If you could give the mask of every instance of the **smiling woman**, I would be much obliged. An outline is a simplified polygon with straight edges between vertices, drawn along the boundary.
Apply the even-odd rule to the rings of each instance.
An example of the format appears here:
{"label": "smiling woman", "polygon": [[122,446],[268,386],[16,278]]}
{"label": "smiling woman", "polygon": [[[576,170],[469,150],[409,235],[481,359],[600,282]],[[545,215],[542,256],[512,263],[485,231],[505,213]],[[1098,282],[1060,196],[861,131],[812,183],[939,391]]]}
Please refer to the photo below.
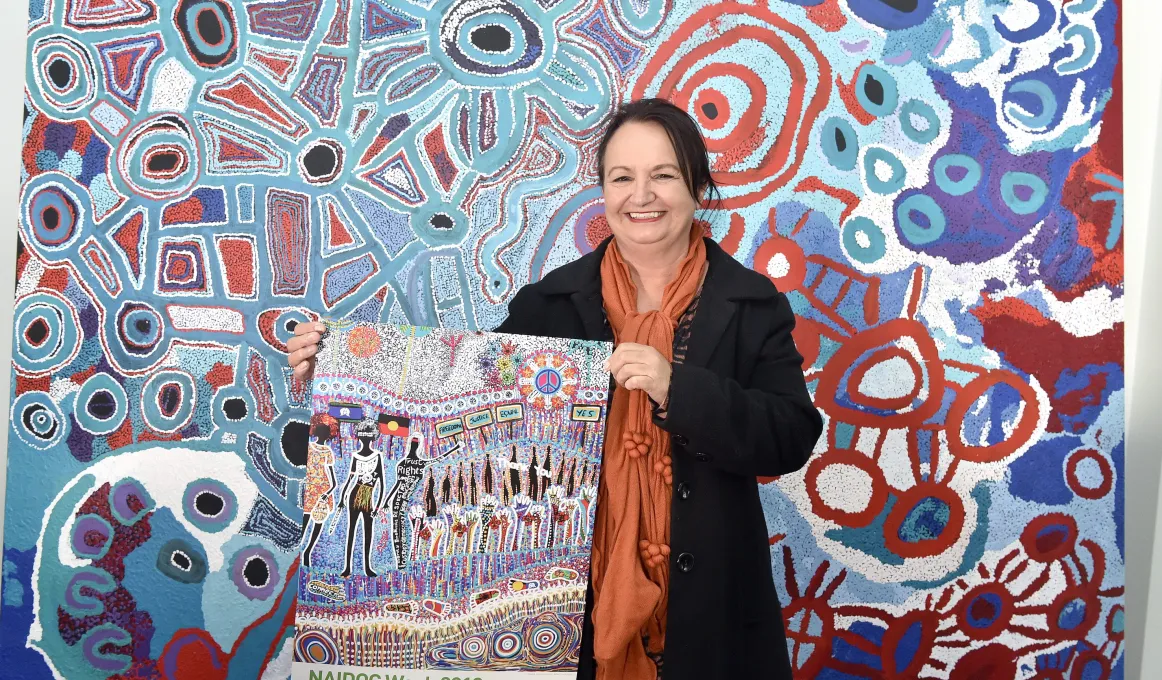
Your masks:
{"label": "smiling woman", "polygon": [[[803,468],[822,430],[822,419],[812,404],[801,370],[802,359],[791,338],[796,319],[786,298],[767,277],[743,267],[694,225],[695,210],[716,193],[705,141],[692,117],[665,100],[646,99],[621,106],[607,123],[597,156],[606,218],[612,234],[592,252],[521,289],[509,304],[509,315],[497,332],[615,342],[615,350],[607,367],[617,384],[609,407],[579,679],[634,680],[743,677],[792,678],[781,614],[769,564],[769,545],[756,477],[782,475]],[[288,345],[290,365],[301,379],[311,376],[321,326],[300,323]],[[545,373],[534,387],[550,390],[555,374]]]}

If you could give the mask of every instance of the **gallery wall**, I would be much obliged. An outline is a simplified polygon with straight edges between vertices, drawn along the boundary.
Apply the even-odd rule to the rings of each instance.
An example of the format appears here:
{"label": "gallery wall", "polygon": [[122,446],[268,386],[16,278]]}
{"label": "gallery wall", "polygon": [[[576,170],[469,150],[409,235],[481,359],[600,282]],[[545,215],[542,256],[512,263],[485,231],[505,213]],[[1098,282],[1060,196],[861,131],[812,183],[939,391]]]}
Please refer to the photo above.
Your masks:
{"label": "gallery wall", "polygon": [[[845,12],[835,2],[771,2],[773,15],[754,5],[732,6],[734,13],[719,27],[711,26],[709,35],[699,34],[698,8],[677,2],[660,27],[649,25],[662,16],[632,14],[635,3],[608,3],[609,12],[589,12],[594,3],[586,3],[583,12],[559,6],[554,11],[562,16],[560,26],[571,26],[569,33],[552,47],[562,55],[558,64],[566,68],[546,77],[534,92],[547,104],[541,117],[532,116],[526,127],[523,114],[541,105],[522,102],[519,87],[506,95],[503,85],[491,102],[446,89],[444,77],[405,69],[380,73],[386,80],[375,85],[384,88],[374,99],[380,108],[358,107],[372,100],[359,98],[348,89],[330,102],[325,95],[327,87],[293,98],[289,90],[279,95],[309,127],[316,129],[302,139],[313,140],[328,129],[333,111],[342,121],[329,134],[347,146],[349,164],[336,184],[306,191],[311,199],[312,252],[305,272],[263,264],[259,276],[262,286],[282,283],[281,301],[269,299],[265,292],[255,302],[222,296],[229,282],[221,269],[214,269],[212,294],[232,309],[241,309],[258,354],[266,362],[267,380],[278,393],[278,380],[270,375],[277,365],[276,341],[263,346],[253,330],[263,306],[290,306],[286,300],[322,311],[322,306],[333,303],[333,312],[391,320],[491,327],[503,313],[503,305],[513,288],[583,251],[601,234],[595,192],[585,188],[587,177],[565,178],[580,165],[583,168],[586,153],[591,152],[592,132],[602,97],[653,94],[668,86],[665,75],[676,68],[696,69],[694,60],[675,68],[674,61],[690,53],[697,38],[712,40],[715,31],[728,35],[739,27],[751,26],[733,38],[722,39],[721,51],[696,67],[705,69],[708,79],[720,78],[719,87],[704,87],[692,97],[691,110],[699,104],[704,125],[712,135],[726,136],[738,115],[747,108],[746,91],[757,92],[755,79],[739,78],[730,66],[714,65],[741,62],[728,46],[739,35],[758,33],[773,45],[780,38],[789,53],[771,54],[751,63],[761,80],[768,81],[768,96],[772,111],[800,94],[803,110],[816,116],[809,130],[790,132],[803,140],[790,153],[802,162],[784,178],[775,170],[792,168],[793,158],[753,179],[742,176],[749,166],[758,166],[767,161],[759,157],[771,144],[757,139],[741,145],[723,142],[720,158],[725,173],[739,173],[735,186],[727,194],[735,217],[721,213],[710,216],[714,236],[732,247],[739,260],[775,276],[784,289],[787,289],[801,318],[809,320],[803,327],[825,327],[831,324],[830,338],[826,332],[815,333],[817,345],[808,336],[796,339],[817,351],[814,379],[826,381],[828,363],[843,347],[856,347],[849,340],[865,328],[877,327],[896,317],[912,317],[931,333],[945,333],[950,328],[965,331],[956,321],[971,318],[967,310],[981,305],[980,292],[996,272],[973,259],[992,262],[1005,261],[1004,235],[989,234],[987,239],[966,224],[979,206],[946,204],[948,240],[928,239],[932,215],[908,229],[894,231],[898,204],[910,200],[909,206],[928,206],[918,195],[945,198],[930,177],[936,158],[951,151],[949,145],[967,145],[968,155],[980,153],[980,146],[999,143],[989,124],[987,98],[970,93],[942,70],[954,71],[955,59],[948,57],[929,71],[919,67],[920,59],[904,59],[904,47],[930,43],[929,51],[941,55],[963,55],[971,72],[973,35],[988,34],[988,42],[1019,55],[1012,59],[1018,73],[1034,70],[1037,59],[1046,59],[1051,52],[1056,62],[1069,51],[1057,52],[1065,34],[1056,36],[1057,43],[1043,37],[1040,44],[1033,28],[1039,23],[1037,8],[1056,3],[1015,2],[1011,13],[995,21],[978,3],[939,3],[967,9],[956,21],[949,20],[948,26],[967,30],[949,30],[941,22],[921,20],[916,27],[907,25],[907,19],[878,10],[879,3],[850,1]],[[1025,443],[995,460],[983,462],[974,472],[968,464],[944,509],[956,516],[956,503],[963,503],[965,526],[946,549],[931,554],[902,555],[884,542],[884,521],[873,522],[870,535],[866,525],[819,509],[827,505],[826,488],[808,489],[806,475],[765,485],[772,537],[780,537],[771,551],[785,603],[793,598],[782,583],[785,564],[792,564],[800,588],[808,589],[808,580],[827,561],[820,577],[833,584],[843,573],[824,613],[849,615],[865,606],[862,624],[854,629],[867,645],[879,648],[877,629],[884,628],[886,617],[923,609],[922,594],[949,591],[955,577],[984,566],[987,572],[1000,564],[1010,552],[1016,552],[1006,563],[1029,558],[1027,546],[1020,543],[1019,531],[1003,525],[1011,522],[1016,528],[1053,512],[1080,519],[1083,529],[1097,531],[1077,538],[1094,540],[1106,556],[1106,590],[1116,589],[1121,578],[1120,541],[1114,540],[1119,515],[1113,493],[1095,502],[1058,502],[1044,494],[999,483],[1007,471],[1021,475],[1023,458],[1031,464],[1030,450],[1042,461],[1054,461],[1049,443],[1066,429],[1050,424],[1049,404],[1057,398],[1045,384],[1043,372],[1014,359],[1019,348],[999,346],[995,339],[1002,336],[973,336],[972,325],[966,334],[971,338],[962,349],[967,353],[956,358],[942,342],[941,360],[1012,371],[1017,377],[1016,392],[1032,387],[1036,402],[1023,401],[1025,410],[1037,410],[1041,416]],[[1157,249],[1147,238],[1148,216],[1159,210],[1134,195],[1136,186],[1144,196],[1154,182],[1159,91],[1162,90],[1159,60],[1148,55],[1149,39],[1144,28],[1150,26],[1150,17],[1135,21],[1133,11],[1158,11],[1131,4],[1126,8],[1124,47],[1125,183],[1128,184],[1124,233],[1126,279],[1130,282],[1124,307],[1115,300],[1088,308],[1097,318],[1083,318],[1080,305],[1075,312],[1049,306],[1051,320],[1073,329],[1073,338],[1095,337],[1104,329],[1120,328],[1120,318],[1103,317],[1106,314],[1125,315],[1128,368],[1148,364],[1148,356],[1135,363],[1138,334],[1135,331],[1142,289],[1149,289],[1146,269],[1149,248]],[[1115,165],[1112,155],[1121,140],[1110,140],[1107,124],[1104,130],[1095,124],[1105,103],[1092,90],[1085,91],[1093,116],[1072,109],[1076,140],[1061,132],[1066,129],[1053,120],[1047,126],[1058,130],[1054,141],[1034,140],[1035,134],[1022,137],[1021,116],[997,124],[1013,137],[1029,145],[1044,144],[1041,153],[1060,156],[1031,163],[1050,173],[1048,205],[1010,219],[1009,226],[1024,236],[1041,220],[1060,220],[1069,217],[1049,209],[1055,201],[1076,207],[1079,201],[1060,201],[1117,189],[1087,187],[1065,189],[1067,176],[1080,163]],[[283,153],[285,177],[270,180],[240,177],[239,165],[203,183],[207,189],[229,188],[221,193],[227,206],[226,226],[241,234],[270,240],[272,232],[263,226],[263,211],[280,210],[293,217],[299,174],[297,153],[308,149],[292,139],[296,133],[265,132],[273,140],[276,167],[280,149]],[[269,461],[279,454],[286,423],[303,414],[294,412],[283,385],[281,394],[271,394],[273,406],[285,412],[265,422],[255,418],[255,411],[261,412],[262,404],[250,403],[249,421],[236,427],[234,424],[219,424],[199,450],[233,451],[250,481],[239,486],[257,489],[259,494],[249,499],[250,510],[259,504],[258,495],[273,498],[284,514],[292,514],[295,470],[272,462],[266,473],[255,463],[253,449],[247,450],[248,432],[258,432],[267,443]],[[1157,504],[1158,464],[1130,448],[1123,468],[1112,447],[1079,444],[1059,453],[1063,459],[1089,447],[1111,466],[1110,485],[1120,484],[1127,469],[1126,486],[1130,488],[1126,502],[1126,546],[1129,562],[1126,568],[1131,603],[1144,600],[1148,560],[1133,548],[1152,544]],[[810,287],[793,274],[797,256],[816,267],[820,261],[846,266],[854,274],[855,288],[866,293],[873,281],[879,286],[880,311],[870,315],[858,306],[835,304],[832,310],[841,321],[824,312],[806,292]],[[18,168],[23,138],[16,131],[21,127],[23,68],[1,72],[0,96],[8,96],[7,119],[0,117],[0,154],[13,160],[0,164],[0,202],[17,214],[22,180]],[[256,57],[266,65],[260,68],[252,61],[248,67],[274,91],[278,83],[271,84],[270,68],[277,70],[278,50],[296,46],[296,40],[246,28],[247,16],[240,3],[225,3],[234,6],[250,45],[276,48]],[[875,455],[874,437],[862,430],[874,430],[882,424],[857,417],[857,422],[832,430],[823,448],[867,449],[864,453]],[[1101,631],[1112,618],[1118,595],[1107,592],[1093,601],[1101,609],[1089,639],[1111,663],[1121,658],[1119,645]],[[1046,273],[1050,260],[1062,261],[1060,252],[1048,257],[1046,244],[1036,244],[1023,255],[1042,258],[1038,269],[1024,272],[1026,286],[1032,281],[1046,282],[1049,288],[1100,287],[1095,282],[1070,281],[1059,267],[1056,282]],[[197,71],[172,24],[164,33],[168,52],[153,65],[159,72],[168,57],[177,55],[200,82],[234,73],[247,54],[240,50],[237,64],[216,74],[212,69]],[[409,32],[406,20],[392,19],[390,11],[372,18],[387,32],[373,36],[365,52],[418,41],[419,33]],[[908,437],[888,438],[880,474],[894,481],[897,474],[910,467]],[[1110,20],[1093,19],[1104,5],[1098,2],[1075,2],[1074,15],[1094,25],[1102,51],[1113,47]],[[801,663],[811,669],[852,664],[870,669],[875,662],[839,648],[833,654],[805,655]],[[925,651],[943,664],[1006,663],[1008,660],[995,648],[966,660],[964,648]],[[1005,415],[1014,402],[1003,388],[990,390],[995,414],[970,427],[1012,427],[1012,414]],[[861,146],[882,149],[868,164],[866,149],[853,156],[837,146],[824,147],[824,131],[834,140],[837,129],[841,135],[856,132]],[[231,634],[212,633],[211,637],[236,639],[249,622],[259,621],[271,607],[251,602],[238,619],[246,618],[248,623],[219,622],[214,625],[233,630]],[[186,226],[181,217],[192,207],[187,203],[173,208],[172,234],[196,234],[210,238],[224,226]],[[1052,574],[1042,596],[1052,600],[1067,586],[1063,565],[1047,558],[1029,568],[1041,565]],[[319,223],[335,214],[363,238],[363,246],[352,246]],[[313,32],[299,38],[316,44],[329,40],[334,3],[327,1]],[[13,585],[27,598],[32,584],[19,579],[19,565],[5,566],[4,603],[14,602]],[[383,93],[396,85],[403,94],[398,111],[409,110],[408,120],[394,127],[384,125],[397,110],[385,105]],[[22,13],[10,3],[0,10],[14,15],[0,29],[11,33],[7,44],[20,44],[24,30]],[[379,224],[392,224],[391,214],[410,215],[407,230],[376,232],[360,224],[371,213]],[[1133,646],[1134,621],[1146,624],[1147,609],[1130,605],[1127,615],[1131,648],[1126,658],[1132,677],[1136,662]],[[1099,410],[1109,420],[1118,418],[1118,388],[1098,389]],[[1113,64],[1101,62],[1107,51],[1092,65],[1093,72],[1102,72],[1085,81],[1099,92],[1110,84]],[[489,136],[472,133],[462,138],[458,128],[466,116],[470,128],[483,131],[482,117],[503,132],[508,124],[507,137],[500,135],[489,144]],[[253,221],[245,222],[238,213],[240,185],[253,185]],[[1065,425],[1091,435],[1097,416],[1061,411],[1070,421]],[[367,144],[382,128],[402,137],[390,140],[360,165]],[[127,456],[119,465],[104,465],[95,475],[114,483],[121,481],[131,461]],[[833,422],[852,415],[843,398],[820,405]],[[1027,644],[1026,655],[1037,642],[1022,638],[1016,629],[1008,629],[996,639],[1018,649]],[[103,226],[106,230],[122,223],[136,205],[154,205],[133,197]],[[369,111],[362,142],[350,142],[349,123],[362,111]],[[155,634],[189,624],[162,608],[155,615],[161,624]],[[241,397],[249,385],[243,371],[238,371],[236,384],[225,387],[228,393],[214,396],[212,405],[220,404],[234,391]],[[75,483],[74,476],[102,462],[84,461],[55,482],[58,490]],[[239,122],[225,107],[199,104],[195,108],[229,122]],[[455,223],[463,214],[456,211],[470,194],[475,207],[470,219],[449,229],[445,218]],[[927,118],[943,125],[934,139],[926,140],[924,124],[907,128],[911,121]],[[518,231],[524,221],[557,235],[547,240]],[[1106,141],[1099,159],[1080,160],[1095,138]],[[213,212],[214,191],[197,194],[203,217]],[[1136,396],[1134,414],[1149,406],[1152,397],[1141,385]],[[706,103],[715,103],[717,110],[736,112],[725,122],[708,117]],[[1001,282],[1016,287],[1020,267],[1001,269]],[[409,247],[408,233],[420,234],[431,257]],[[1112,220],[1112,208],[1085,215],[1086,224]],[[296,276],[302,275],[310,304],[295,300]],[[71,576],[64,573],[42,574],[43,582],[63,586]],[[1107,262],[1120,264],[1122,243],[1103,250]],[[142,435],[148,429],[142,422],[134,425],[135,445],[126,445],[127,450],[139,451]],[[31,449],[12,454],[14,464],[32,464]],[[220,343],[225,335],[208,328],[197,339]],[[670,60],[652,57],[647,48],[665,44]],[[816,59],[800,72],[785,66],[790,60]],[[15,271],[15,249],[5,249],[5,271]],[[976,319],[1005,320],[1004,310],[991,309]],[[1087,567],[1094,567],[1096,555],[1080,547],[1080,559]],[[1113,350],[1108,334],[1099,345],[1120,363],[1120,351]],[[1049,341],[1034,329],[1026,329],[1025,342]],[[870,391],[888,397],[895,385],[871,385]],[[251,355],[234,357],[235,366],[257,366]],[[1037,107],[1028,103],[1028,90],[1015,101],[1027,113]],[[371,283],[359,288],[352,285],[371,266]],[[451,167],[432,160],[442,143]],[[1077,657],[1093,650],[1074,648],[1063,663],[1074,663]],[[2,232],[14,243],[19,229],[15,221]],[[59,656],[65,663],[81,663],[70,655],[66,641]],[[830,96],[811,98],[818,92],[825,72]],[[12,305],[3,303],[5,317],[0,319],[7,328],[12,322]],[[293,194],[277,194],[272,204],[265,189],[282,187]],[[281,633],[271,630],[263,650],[269,651]],[[14,288],[0,288],[0,300],[13,300]],[[191,195],[189,190],[162,201],[175,204]],[[305,63],[288,77],[302,79],[309,72]],[[1001,62],[990,67],[1000,79],[1008,66]],[[316,74],[324,84],[328,65],[320,62]],[[163,211],[152,208],[148,219],[165,221]],[[11,385],[0,384],[0,399],[8,400]],[[509,180],[522,179],[510,193],[501,190]],[[951,602],[960,603],[967,596],[962,592],[950,592]],[[356,82],[355,61],[353,59],[346,86]],[[1078,459],[1076,467],[1087,470],[1094,458]],[[338,212],[319,212],[320,206],[340,205]],[[595,88],[584,88],[577,82],[577,72]],[[106,449],[110,460],[120,451],[116,444]],[[1125,383],[1133,386],[1134,370],[1126,370]],[[12,276],[0,277],[0,286],[12,286]],[[895,164],[906,177],[897,187]],[[347,268],[332,268],[329,286],[326,273],[334,264],[349,264]],[[1030,166],[1028,159],[1014,161],[1025,172]],[[1018,191],[1017,202],[1027,201],[1030,192]],[[155,243],[164,234],[158,228],[149,236]],[[880,166],[887,166],[882,176],[869,182]],[[483,243],[482,248],[456,247],[457,244]],[[157,658],[161,651],[143,652],[143,658]],[[990,498],[993,516],[979,499]],[[51,508],[46,504],[38,510],[38,520]],[[884,245],[882,254],[874,246],[882,235]],[[1064,30],[1062,24],[1047,30],[1050,35]],[[373,258],[360,264],[356,260],[369,252]],[[276,496],[280,476],[287,486]],[[868,608],[880,610],[879,618],[867,614]],[[1005,152],[988,146],[993,155],[1001,157]],[[147,106],[132,121],[145,119]],[[1120,367],[1103,373],[1108,376],[1120,374]],[[480,286],[486,274],[493,287]],[[352,188],[341,192],[338,187],[348,181]],[[867,89],[869,78],[882,86]],[[506,213],[496,206],[510,206],[515,212]],[[409,276],[406,270],[415,266],[418,276]],[[216,596],[205,596],[203,602],[218,602]],[[396,153],[406,147],[403,164]],[[1120,168],[1105,168],[1120,178]],[[957,377],[961,382],[971,382],[971,375]],[[144,459],[138,463],[146,468],[154,464]],[[392,252],[377,249],[374,239]],[[960,123],[961,137],[951,135]],[[10,353],[11,336],[3,337]],[[840,465],[831,472],[847,474]],[[14,653],[6,641],[4,654]],[[1113,8],[1109,0],[1104,4],[1107,13]],[[882,31],[871,27],[891,23]],[[402,266],[403,260],[416,260],[412,265]],[[815,480],[827,476],[816,470]],[[968,32],[967,27],[979,25],[980,29]],[[1003,334],[1005,328],[995,326],[994,331]],[[860,440],[872,436],[870,446]],[[894,97],[891,108],[883,102]],[[340,196],[334,201],[319,196]],[[1037,388],[1028,377],[1035,374]],[[1010,507],[1002,515],[997,507]],[[1121,281],[1108,282],[1119,289]],[[31,656],[18,657],[29,664]],[[988,363],[999,355],[1000,363]],[[1106,431],[1118,429],[1106,423]],[[987,69],[978,69],[976,79]],[[226,647],[221,638],[214,643]],[[862,66],[867,59],[873,68]],[[919,3],[922,9],[933,3]],[[861,40],[869,41],[857,50]],[[975,126],[975,138],[968,129]]]}

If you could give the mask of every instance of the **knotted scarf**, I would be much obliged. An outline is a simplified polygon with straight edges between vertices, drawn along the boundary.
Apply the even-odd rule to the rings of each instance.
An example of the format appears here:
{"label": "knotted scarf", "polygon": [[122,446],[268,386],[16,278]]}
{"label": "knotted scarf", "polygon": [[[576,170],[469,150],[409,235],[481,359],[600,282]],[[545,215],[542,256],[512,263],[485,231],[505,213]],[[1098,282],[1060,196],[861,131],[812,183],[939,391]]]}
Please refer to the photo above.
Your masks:
{"label": "knotted scarf", "polygon": [[[654,680],[658,669],[647,653],[660,654],[664,647],[668,600],[670,516],[672,475],[669,436],[653,423],[650,399],[644,390],[627,390],[618,384],[610,407],[594,531],[591,573],[594,600],[592,614],[598,680]],[[637,289],[615,239],[608,247],[601,264],[602,300],[617,345],[628,342],[651,346],[671,361],[676,325],[698,291],[706,261],[706,250],[701,229],[692,228],[688,251],[671,282],[665,287],[660,309],[643,313],[637,311]]]}

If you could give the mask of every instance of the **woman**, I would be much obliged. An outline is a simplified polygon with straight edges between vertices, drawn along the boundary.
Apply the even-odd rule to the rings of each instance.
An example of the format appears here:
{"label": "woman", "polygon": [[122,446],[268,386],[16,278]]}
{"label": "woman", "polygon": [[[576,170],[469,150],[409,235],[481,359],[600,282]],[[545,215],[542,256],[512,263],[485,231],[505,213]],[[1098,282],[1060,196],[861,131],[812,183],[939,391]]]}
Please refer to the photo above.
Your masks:
{"label": "woman", "polygon": [[[379,450],[373,448],[372,442],[381,435],[375,424],[369,421],[362,421],[356,427],[356,436],[360,448],[352,454],[351,468],[340,496],[339,510],[347,513],[348,529],[345,547],[345,569],[340,575],[347,578],[352,573],[354,541],[357,524],[362,520],[363,532],[363,574],[371,578],[377,575],[371,565],[371,553],[374,517],[384,494],[383,484],[384,480],[383,459]],[[374,499],[377,491],[382,495],[379,500]]]}
{"label": "woman", "polygon": [[302,561],[304,568],[310,568],[314,549],[322,530],[324,524],[334,509],[334,500],[332,493],[336,486],[334,467],[334,458],[329,442],[333,436],[332,427],[327,416],[317,416],[312,419],[311,440],[309,444],[303,492],[303,531],[305,535],[310,525],[310,537]]}
{"label": "woman", "polygon": [[[694,213],[704,197],[715,193],[705,143],[694,121],[682,110],[663,100],[643,100],[622,106],[611,119],[597,153],[606,217],[613,235],[592,252],[518,291],[498,332],[613,341],[616,347],[607,366],[617,384],[610,406],[594,537],[592,573],[579,678],[639,680],[665,675],[666,680],[693,678],[792,678],[782,619],[771,572],[768,536],[755,476],[784,475],[804,466],[822,430],[822,420],[810,401],[792,335],[795,320],[788,301],[765,276],[749,270],[727,255],[694,224]],[[299,377],[309,377],[319,326],[296,329],[288,361]]]}

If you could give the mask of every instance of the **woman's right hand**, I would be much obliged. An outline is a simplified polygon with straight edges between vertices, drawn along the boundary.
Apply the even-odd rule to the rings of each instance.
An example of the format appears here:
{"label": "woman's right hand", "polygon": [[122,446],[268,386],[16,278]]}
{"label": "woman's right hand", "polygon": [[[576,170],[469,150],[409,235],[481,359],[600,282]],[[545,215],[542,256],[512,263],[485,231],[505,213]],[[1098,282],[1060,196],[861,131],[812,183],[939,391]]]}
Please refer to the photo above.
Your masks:
{"label": "woman's right hand", "polygon": [[322,323],[302,322],[295,326],[293,337],[288,340],[288,364],[292,367],[295,377],[304,380],[310,380],[313,376],[315,365],[315,356],[325,327]]}

